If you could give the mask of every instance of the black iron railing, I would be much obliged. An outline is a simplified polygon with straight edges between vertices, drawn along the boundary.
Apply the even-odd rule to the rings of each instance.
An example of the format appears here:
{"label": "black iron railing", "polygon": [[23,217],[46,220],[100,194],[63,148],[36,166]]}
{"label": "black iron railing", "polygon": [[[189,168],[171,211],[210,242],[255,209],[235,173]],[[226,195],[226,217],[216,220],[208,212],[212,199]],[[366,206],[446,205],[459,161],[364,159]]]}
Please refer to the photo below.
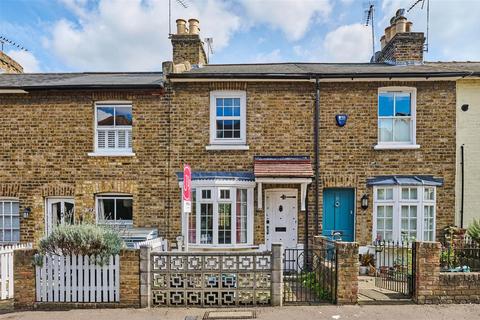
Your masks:
{"label": "black iron railing", "polygon": [[375,279],[375,285],[378,287],[403,294],[407,296],[412,296],[415,289],[415,249],[413,244],[409,242],[379,241],[374,241],[375,251],[375,266],[376,270]]}
{"label": "black iron railing", "polygon": [[442,250],[440,258],[441,270],[445,272],[480,272],[480,243],[468,238],[463,239],[458,239],[442,243]]}
{"label": "black iron railing", "polygon": [[284,267],[283,278],[284,284],[283,297],[285,304],[310,304],[326,302],[334,303],[336,295],[336,251],[334,246],[320,249],[285,249],[284,254]]}

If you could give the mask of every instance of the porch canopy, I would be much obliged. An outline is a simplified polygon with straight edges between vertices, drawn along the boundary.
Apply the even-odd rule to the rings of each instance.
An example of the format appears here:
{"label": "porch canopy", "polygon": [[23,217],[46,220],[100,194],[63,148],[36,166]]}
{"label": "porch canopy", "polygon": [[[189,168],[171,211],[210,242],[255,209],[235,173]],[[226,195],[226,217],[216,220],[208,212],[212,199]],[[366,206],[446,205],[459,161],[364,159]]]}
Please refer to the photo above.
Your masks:
{"label": "porch canopy", "polygon": [[262,192],[262,184],[300,184],[301,188],[301,210],[304,212],[305,208],[307,185],[312,183],[313,171],[310,159],[308,156],[256,156],[254,159],[254,170],[255,182],[257,183],[258,201],[257,200],[258,209],[262,209],[263,205]]}
{"label": "porch canopy", "polygon": [[367,186],[379,186],[394,185],[417,186],[443,186],[443,179],[427,175],[390,175],[388,176],[378,176],[371,178],[367,179]]}

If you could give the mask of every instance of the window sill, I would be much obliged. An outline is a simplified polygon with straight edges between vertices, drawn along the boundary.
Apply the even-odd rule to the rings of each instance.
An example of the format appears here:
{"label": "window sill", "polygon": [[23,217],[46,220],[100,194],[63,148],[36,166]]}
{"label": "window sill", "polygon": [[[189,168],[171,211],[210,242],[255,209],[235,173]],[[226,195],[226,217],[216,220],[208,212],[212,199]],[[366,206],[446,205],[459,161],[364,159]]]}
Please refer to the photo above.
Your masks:
{"label": "window sill", "polygon": [[249,146],[247,145],[222,145],[218,144],[220,145],[208,145],[206,146],[206,150],[249,150]]}
{"label": "window sill", "polygon": [[419,149],[421,145],[415,144],[398,145],[392,144],[378,144],[374,146],[375,151],[376,150],[400,150]]}
{"label": "window sill", "polygon": [[134,157],[136,154],[132,152],[92,152],[87,154],[87,155],[93,157]]}

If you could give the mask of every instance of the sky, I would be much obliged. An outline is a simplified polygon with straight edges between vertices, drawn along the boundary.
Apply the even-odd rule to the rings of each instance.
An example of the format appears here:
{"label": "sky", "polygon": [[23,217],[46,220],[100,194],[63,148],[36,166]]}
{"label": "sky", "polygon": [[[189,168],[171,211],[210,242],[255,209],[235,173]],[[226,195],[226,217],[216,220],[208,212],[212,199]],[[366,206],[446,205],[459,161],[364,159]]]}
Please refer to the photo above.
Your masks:
{"label": "sky", "polygon": [[[177,18],[199,18],[202,38],[213,37],[213,52],[210,56],[210,63],[325,62],[369,62],[372,52],[371,26],[365,26],[364,11],[368,4],[373,1],[375,7],[374,24],[376,50],[380,45],[379,39],[390,19],[398,8],[409,8],[416,0],[183,0],[189,7],[184,9],[176,0],[172,0],[172,31]],[[160,71],[162,61],[171,60],[171,46],[168,36],[168,0],[0,0],[0,35],[28,48],[28,52],[6,44],[3,50],[23,65],[26,72],[149,71]],[[430,0],[429,49],[425,54],[426,61],[480,61],[480,40],[478,18],[480,11],[480,0]],[[426,32],[426,8],[422,9],[420,3],[406,15],[413,24],[414,31]]]}

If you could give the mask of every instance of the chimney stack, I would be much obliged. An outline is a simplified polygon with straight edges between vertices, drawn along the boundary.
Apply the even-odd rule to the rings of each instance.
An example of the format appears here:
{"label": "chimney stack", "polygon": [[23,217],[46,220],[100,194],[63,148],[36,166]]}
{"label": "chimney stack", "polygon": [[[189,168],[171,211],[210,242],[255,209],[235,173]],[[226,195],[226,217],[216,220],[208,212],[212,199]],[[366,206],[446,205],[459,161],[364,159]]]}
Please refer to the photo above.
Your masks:
{"label": "chimney stack", "polygon": [[193,18],[188,20],[188,30],[186,25],[187,21],[183,19],[176,19],[177,29],[177,33],[172,35],[171,34],[171,39],[173,50],[173,65],[181,64],[185,64],[189,66],[202,65],[207,63],[207,57],[199,33],[200,33],[199,20]]}
{"label": "chimney stack", "polygon": [[376,56],[376,62],[383,62],[395,64],[400,64],[423,63],[423,55],[425,38],[423,32],[413,32],[412,27],[413,23],[407,20],[404,9],[399,9],[394,17],[391,18],[389,27],[385,28],[385,33],[381,38],[381,51]]}
{"label": "chimney stack", "polygon": [[23,73],[23,67],[16,61],[2,51],[0,49],[0,73]]}

